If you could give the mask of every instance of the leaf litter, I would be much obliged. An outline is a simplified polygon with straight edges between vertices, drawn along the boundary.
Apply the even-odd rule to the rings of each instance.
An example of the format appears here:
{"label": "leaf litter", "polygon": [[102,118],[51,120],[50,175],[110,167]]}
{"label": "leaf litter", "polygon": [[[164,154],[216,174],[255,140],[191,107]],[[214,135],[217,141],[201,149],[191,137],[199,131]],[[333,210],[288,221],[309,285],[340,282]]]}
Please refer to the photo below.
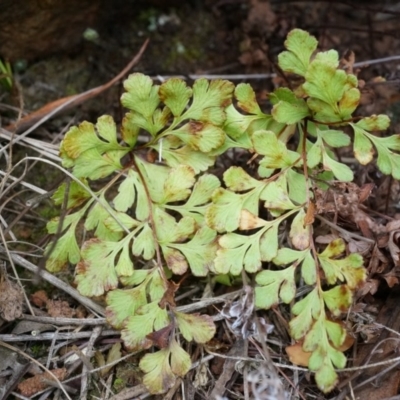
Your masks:
{"label": "leaf litter", "polygon": [[[342,249],[339,238],[345,239],[348,247],[346,249],[351,253],[360,252],[366,260],[373,256],[369,262],[368,271],[373,270],[373,274],[369,276],[365,286],[369,285],[370,291],[365,293],[364,287],[360,288],[364,296],[368,293],[373,293],[382,278],[386,281],[389,287],[393,287],[397,282],[397,274],[396,270],[398,258],[397,230],[396,219],[391,222],[387,223],[388,220],[370,212],[363,203],[369,204],[369,200],[364,194],[364,186],[357,187],[350,183],[337,187],[332,190],[328,190],[328,195],[322,200],[316,202],[316,215],[324,215],[329,217],[329,221],[338,228],[337,230],[331,225],[326,225],[322,219],[319,227],[320,239],[319,243],[323,243],[322,238],[331,237],[324,243],[331,243],[339,240],[338,248]],[[245,326],[250,326],[254,327],[254,323],[249,324],[248,319],[252,316],[249,310],[253,309],[251,303],[247,306],[246,299],[248,302],[248,295],[245,294],[241,300],[233,304],[228,312],[225,305],[222,315],[225,317],[233,330],[233,334],[243,333],[250,330],[242,328]],[[357,260],[349,260],[342,262],[347,259],[339,257],[343,257],[342,253],[334,253],[328,254],[321,253],[322,259],[330,265],[329,270],[334,269],[336,276],[329,279],[340,279],[341,275],[348,273],[346,263],[350,263],[351,267],[356,269],[359,264]],[[188,127],[174,135],[179,138],[188,146],[195,150],[202,149],[208,151],[218,144],[219,131],[205,131],[207,134],[211,133],[210,138],[212,138],[211,142],[204,145],[205,147],[200,147],[198,142],[189,136],[193,134],[193,130]],[[366,127],[354,128],[355,135],[363,135],[359,146],[357,147],[364,149],[363,153],[379,151],[385,153],[386,150],[382,148],[383,141],[375,139],[375,143],[364,131],[359,131]],[[290,288],[291,276],[288,271],[281,283],[277,285],[276,297],[272,300],[274,304],[280,304],[292,301]],[[252,213],[254,206],[251,211],[247,210],[245,213],[241,212],[236,226],[245,229],[260,228],[257,213]],[[279,187],[275,189],[272,196],[265,192],[264,195],[271,204],[267,205],[276,210],[277,215],[283,210],[292,208],[293,204],[290,204],[293,199],[293,193],[288,200],[280,198],[279,204],[274,198],[279,191]],[[265,152],[267,154],[259,153],[268,158],[264,162],[275,160],[274,167],[280,168],[285,166],[285,163],[281,163],[278,159],[282,155],[286,163],[292,164],[295,160],[293,155],[291,159],[291,153],[283,151],[279,153],[278,158],[276,153]],[[331,168],[335,176],[340,176],[342,179],[348,177],[349,171],[340,170],[332,161],[331,156],[322,149],[320,159],[323,160],[324,164]],[[303,233],[299,235],[299,230],[292,228],[291,243],[297,251],[302,252],[308,246],[304,241],[307,235]],[[173,226],[176,240],[165,244],[165,252],[172,247],[171,245],[175,246],[175,253],[173,253],[175,257],[183,253],[184,246],[179,250],[180,241],[179,235],[185,233],[183,227],[179,227]],[[315,278],[311,276],[308,271],[309,267],[306,266],[312,262],[305,255],[302,262],[302,275],[307,284],[312,284]],[[116,154],[115,152],[109,160],[101,160],[101,164],[99,170],[104,171],[101,173],[106,174],[111,165],[116,166]],[[389,165],[385,160],[385,155],[383,155],[379,165],[384,172],[392,172],[395,178],[397,165]],[[118,228],[108,225],[101,228],[105,239],[110,237],[110,235],[118,236]],[[334,325],[326,327],[326,332],[330,332],[330,340],[336,340],[334,330],[339,330],[339,336],[342,335],[341,329]],[[373,238],[378,237],[379,246],[376,250],[370,242],[359,239],[364,236],[366,238]],[[264,368],[258,368],[256,376],[261,376],[264,383],[268,378],[268,372],[262,372]],[[317,325],[315,328],[316,332],[311,331],[310,334],[317,335],[324,335],[323,329]],[[280,256],[284,260],[286,259],[279,253],[264,257],[268,260],[274,259]],[[176,107],[172,106],[171,111],[179,116],[182,105]],[[269,340],[274,341],[279,341],[280,339],[274,336],[273,332],[269,332]],[[170,344],[167,348],[166,352],[176,350],[174,342]],[[382,204],[375,204],[374,210],[383,210]],[[181,371],[172,366],[173,362],[171,358],[171,363],[170,367],[177,372],[177,375],[181,374]],[[252,387],[257,384],[256,381],[259,382],[254,377],[248,380],[252,383]],[[305,215],[302,215],[302,219],[298,225],[304,227]],[[196,132],[204,130],[204,126],[195,126]],[[304,114],[299,114],[293,113],[291,118],[296,119]],[[247,201],[247,205],[251,206],[252,199],[247,195],[248,199],[241,201]],[[257,396],[261,397],[261,389],[257,392],[257,389],[253,388],[253,393],[258,393]],[[78,171],[78,174],[85,170],[86,166],[83,164]],[[331,93],[331,97],[322,100],[330,101],[334,97],[335,93]],[[62,312],[53,316],[69,317]],[[194,110],[193,115],[200,118],[203,117]],[[154,133],[157,129],[156,122],[151,128]],[[228,321],[239,316],[238,322],[231,322]],[[225,249],[230,249],[231,245],[223,242],[222,245],[226,245]],[[281,110],[288,111],[285,107],[290,108],[286,103],[281,103],[285,106]],[[313,94],[313,88],[309,87],[307,92]],[[225,332],[225,340],[228,340],[230,334]],[[368,160],[362,158],[358,160],[362,163]],[[252,260],[248,260],[249,265],[254,265]],[[242,310],[243,315],[237,314],[238,310]],[[166,325],[168,331],[172,329],[170,325]],[[120,149],[112,149],[110,148],[106,150],[110,150],[120,151]],[[213,118],[218,121],[217,113]],[[201,265],[197,271],[203,271]],[[151,296],[151,290],[145,294]],[[163,357],[163,362],[166,362],[167,357]],[[281,105],[276,109],[279,116],[279,109]],[[298,106],[294,109],[299,113]],[[327,117],[321,114],[321,119]],[[327,143],[332,147],[333,142]],[[283,266],[288,264],[282,261]],[[186,370],[189,364],[185,363]],[[368,332],[367,327],[363,332]],[[185,334],[190,337],[190,332]],[[333,77],[338,80],[341,77]],[[225,224],[228,221],[220,221]],[[201,276],[201,272],[195,275]],[[203,146],[201,139],[199,143]],[[374,196],[374,189],[371,194]],[[120,260],[122,253],[119,253]],[[329,294],[334,297],[334,293]],[[325,294],[325,298],[330,297]],[[232,324],[237,324],[232,328]],[[166,328],[161,328],[158,332]],[[372,327],[375,324],[371,322]],[[321,135],[323,141],[323,133]],[[98,176],[90,176],[93,178]],[[270,232],[269,228],[266,232]],[[386,262],[384,254],[386,254]],[[394,261],[394,269],[392,263]],[[356,281],[360,278],[356,277]],[[156,299],[158,295],[154,295]],[[168,371],[168,366],[165,370]],[[139,280],[142,278],[135,278]],[[335,361],[340,364],[338,360]]]}

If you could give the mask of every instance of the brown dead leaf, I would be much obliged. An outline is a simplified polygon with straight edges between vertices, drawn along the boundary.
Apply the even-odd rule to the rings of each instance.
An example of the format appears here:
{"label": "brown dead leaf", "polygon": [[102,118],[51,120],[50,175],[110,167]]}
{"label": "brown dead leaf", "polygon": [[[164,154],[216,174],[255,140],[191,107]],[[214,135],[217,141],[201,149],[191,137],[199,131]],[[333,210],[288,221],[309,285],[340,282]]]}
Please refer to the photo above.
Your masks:
{"label": "brown dead leaf", "polygon": [[347,334],[345,339],[341,346],[340,346],[336,349],[341,352],[344,352],[348,350],[353,346],[355,341],[354,337],[349,334]]}
{"label": "brown dead leaf", "polygon": [[363,203],[370,195],[376,184],[370,183],[364,185],[360,188],[358,196],[360,204],[361,203]]}
{"label": "brown dead leaf", "polygon": [[[380,281],[376,279],[368,279],[367,281],[363,283],[362,287],[359,289],[358,294],[359,297],[362,297],[368,294],[374,295],[377,291],[380,285]],[[354,307],[353,310],[355,312]]]}
{"label": "brown dead leaf", "polygon": [[389,261],[387,257],[383,254],[378,245],[375,245],[373,250],[371,256],[367,270],[368,270],[370,276],[377,273],[381,273],[385,270],[389,263]]}
{"label": "brown dead leaf", "polygon": [[366,256],[369,255],[374,244],[369,242],[363,241],[351,240],[348,244],[348,249],[350,253],[358,253],[362,255],[362,256]]}
{"label": "brown dead leaf", "polygon": [[315,205],[314,203],[310,201],[308,205],[308,206],[304,222],[305,222],[305,225],[312,225],[315,219]]}
{"label": "brown dead leaf", "polygon": [[240,46],[241,55],[238,60],[250,70],[255,67],[269,68],[270,62],[268,55],[268,41],[264,39],[270,36],[274,31],[278,24],[277,16],[268,1],[258,0],[251,0],[249,6],[249,11],[246,19],[243,23],[243,30],[245,34],[245,39],[241,41]]}
{"label": "brown dead leaf", "polygon": [[397,276],[393,275],[389,272],[388,274],[383,275],[384,278],[389,287],[394,287],[392,286],[398,285],[399,281],[399,278]]}
{"label": "brown dead leaf", "polygon": [[340,64],[341,68],[345,69],[347,73],[352,74],[353,74],[353,70],[355,61],[355,55],[353,51],[348,50],[345,53],[342,57],[340,61]]}
{"label": "brown dead leaf", "polygon": [[[307,367],[311,356],[313,352],[307,352],[303,350],[303,343],[302,341],[286,347],[285,350],[291,362],[296,365]],[[347,351],[349,349],[353,346],[355,340],[354,337],[349,334],[347,334],[345,339],[341,346],[336,349],[341,352]],[[344,326],[344,323],[339,323],[343,326]]]}
{"label": "brown dead leaf", "polygon": [[302,343],[298,341],[298,343],[286,347],[285,350],[288,355],[289,359],[293,364],[301,366],[307,367],[312,353],[304,351],[302,347]]}
{"label": "brown dead leaf", "polygon": [[[18,385],[18,389],[21,394],[26,397],[30,397],[39,392],[47,388],[49,385],[45,383],[45,379],[46,380],[54,381],[54,379],[49,373],[45,372],[46,373],[39,374],[25,380]],[[54,369],[50,371],[60,380],[64,380],[67,374],[67,370],[64,368],[60,368],[58,369]]]}
{"label": "brown dead leaf", "polygon": [[175,293],[178,289],[180,285],[179,283],[176,283],[172,281],[168,281],[166,282],[167,286],[167,289],[160,301],[159,304],[160,308],[164,309],[168,304],[171,307],[175,307]]}
{"label": "brown dead leaf", "polygon": [[153,342],[153,345],[160,349],[163,349],[168,347],[169,346],[171,337],[171,333],[174,327],[174,323],[170,323],[170,324],[163,328],[157,331],[151,333],[146,336],[149,339]]}
{"label": "brown dead leaf", "polygon": [[254,47],[247,51],[243,52],[239,58],[240,63],[247,66],[266,65],[269,63],[268,58],[266,54],[266,50],[264,50],[261,48],[255,48],[254,49],[255,45],[252,46]]}
{"label": "brown dead leaf", "polygon": [[5,279],[0,282],[0,317],[7,321],[12,321],[16,319],[21,317],[22,313],[23,298],[23,294],[22,290],[18,284],[8,280],[9,279]]}
{"label": "brown dead leaf", "polygon": [[400,250],[399,246],[400,238],[400,231],[392,231],[390,234],[388,243],[388,247],[389,251],[394,263],[395,267],[399,267],[400,265]]}
{"label": "brown dead leaf", "polygon": [[388,222],[386,226],[386,231],[389,232],[393,231],[400,230],[400,219],[396,219]]}
{"label": "brown dead leaf", "polygon": [[359,209],[360,198],[364,198],[372,188],[368,185],[362,188],[351,182],[347,183],[343,182],[334,183],[327,191],[319,189],[315,189],[315,201],[316,213],[336,213],[344,217],[349,217],[351,221],[356,222],[365,220],[365,218],[370,219],[369,215]]}
{"label": "brown dead leaf", "polygon": [[31,302],[37,307],[41,308],[45,307],[46,304],[49,299],[48,298],[47,293],[43,290],[39,290],[32,294],[30,297]]}
{"label": "brown dead leaf", "polygon": [[381,332],[383,328],[380,327],[373,323],[374,324],[367,324],[359,325],[358,330],[357,328],[356,333],[359,333],[364,342],[365,343],[369,343],[375,341],[376,338],[379,337]]}

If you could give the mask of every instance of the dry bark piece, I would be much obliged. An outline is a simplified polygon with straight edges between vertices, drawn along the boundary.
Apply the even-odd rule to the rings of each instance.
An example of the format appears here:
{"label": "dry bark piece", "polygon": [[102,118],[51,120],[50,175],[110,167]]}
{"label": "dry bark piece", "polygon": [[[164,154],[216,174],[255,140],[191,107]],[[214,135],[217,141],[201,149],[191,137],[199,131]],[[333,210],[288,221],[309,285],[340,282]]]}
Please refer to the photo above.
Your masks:
{"label": "dry bark piece", "polygon": [[214,399],[218,398],[219,396],[223,396],[227,388],[227,383],[232,377],[235,370],[235,366],[237,362],[236,357],[242,357],[246,355],[245,346],[245,339],[238,338],[234,343],[231,349],[227,355],[229,357],[225,359],[222,372],[215,384],[209,398]]}
{"label": "dry bark piece", "polygon": [[30,332],[33,335],[43,332],[48,331],[53,331],[56,329],[53,325],[45,323],[33,321],[25,320],[21,320],[15,325],[11,333],[15,335],[19,335]]}
{"label": "dry bark piece", "polygon": [[0,371],[5,371],[8,369],[12,370],[12,375],[3,374],[3,375],[0,379],[0,399],[7,399],[22,377],[26,372],[31,364],[25,360],[20,360],[17,353],[7,348],[0,346]]}
{"label": "dry bark piece", "polygon": [[12,321],[21,317],[22,313],[23,293],[21,288],[15,283],[6,279],[0,282],[0,317],[7,321]]}
{"label": "dry bark piece", "polygon": [[[33,377],[27,379],[22,382],[18,385],[18,389],[21,394],[26,397],[29,397],[45,389],[49,386],[44,380],[54,381],[54,378],[48,372],[44,372],[46,373],[39,374]],[[58,369],[54,369],[50,371],[60,380],[64,380],[67,374],[67,370],[64,368],[60,368]]]}

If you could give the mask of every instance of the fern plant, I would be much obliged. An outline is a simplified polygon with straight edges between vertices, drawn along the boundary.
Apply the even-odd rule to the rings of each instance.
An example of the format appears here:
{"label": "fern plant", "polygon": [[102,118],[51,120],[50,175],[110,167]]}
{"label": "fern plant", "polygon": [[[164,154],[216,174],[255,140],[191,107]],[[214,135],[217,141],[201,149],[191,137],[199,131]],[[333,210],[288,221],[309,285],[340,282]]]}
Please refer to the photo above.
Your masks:
{"label": "fern plant", "polygon": [[[47,260],[47,269],[58,272],[69,262],[77,265],[75,282],[80,293],[86,296],[106,295],[108,323],[120,330],[125,346],[132,351],[144,350],[156,345],[160,350],[144,355],[140,362],[145,384],[151,393],[163,393],[173,385],[177,376],[185,376],[192,362],[182,340],[206,343],[214,336],[216,328],[210,316],[177,312],[174,295],[179,287],[176,277],[189,273],[196,277],[227,274],[233,277],[242,274],[255,275],[255,305],[260,309],[268,309],[280,303],[289,304],[291,309],[290,336],[309,354],[308,368],[314,372],[317,385],[324,392],[330,392],[339,380],[335,368],[344,368],[346,361],[342,346],[348,334],[339,318],[351,307],[354,292],[367,278],[361,255],[347,253],[345,240],[335,239],[323,249],[316,244],[313,237],[316,195],[323,182],[352,182],[353,170],[335,157],[335,149],[352,146],[356,159],[363,165],[372,161],[377,153],[377,165],[382,172],[400,179],[399,135],[379,138],[370,132],[387,129],[390,120],[384,115],[352,118],[360,98],[357,77],[339,68],[339,57],[337,51],[317,52],[317,40],[304,31],[295,28],[284,43],[287,50],[279,55],[279,66],[284,72],[299,75],[303,81],[296,89],[279,88],[268,96],[273,106],[271,114],[264,113],[258,105],[253,89],[247,84],[233,85],[230,81],[198,79],[190,88],[182,79],[170,79],[156,86],[149,77],[139,73],[132,74],[125,82],[121,104],[129,110],[122,121],[119,136],[112,116],[101,116],[95,125],[86,121],[69,130],[61,144],[62,166],[71,169],[75,179],[68,185],[62,184],[53,197],[56,204],[67,203],[68,214],[47,224],[50,233],[62,232]],[[240,149],[259,164],[257,174],[250,176],[242,167],[233,165],[224,171],[222,181],[208,170],[214,166],[217,158],[231,149]],[[82,229],[92,232],[91,238],[78,245]],[[310,289],[300,300],[296,295],[305,284]]]}

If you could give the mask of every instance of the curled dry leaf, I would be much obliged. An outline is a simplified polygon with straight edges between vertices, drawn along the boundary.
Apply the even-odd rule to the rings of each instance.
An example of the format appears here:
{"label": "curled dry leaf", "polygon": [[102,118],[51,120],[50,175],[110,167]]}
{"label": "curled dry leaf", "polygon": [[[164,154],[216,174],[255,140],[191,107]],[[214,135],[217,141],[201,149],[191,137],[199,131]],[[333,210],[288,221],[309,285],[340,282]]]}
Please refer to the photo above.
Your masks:
{"label": "curled dry leaf", "polygon": [[353,74],[353,70],[355,61],[355,55],[353,51],[347,50],[340,60],[340,64],[343,69],[347,70],[348,73]]}
{"label": "curled dry leaf", "polygon": [[391,232],[389,237],[388,248],[394,263],[395,267],[399,267],[400,265],[400,251],[399,247],[400,239],[400,230],[396,230],[398,231],[393,231]]}
{"label": "curled dry leaf", "polygon": [[[221,311],[221,315],[226,318],[226,321],[229,328],[236,336],[243,338],[258,335],[262,337],[272,332],[274,328],[272,325],[267,324],[263,317],[258,319],[259,324],[258,326],[253,315],[254,309],[254,294],[253,289],[249,286],[244,286],[245,295],[240,300],[229,303],[226,304]],[[259,327],[264,332],[258,332]]]}
{"label": "curled dry leaf", "polygon": [[49,300],[47,294],[44,290],[38,290],[30,296],[30,300],[32,303],[33,304],[38,307],[41,308],[45,307],[48,300]]}
{"label": "curled dry leaf", "polygon": [[206,363],[201,363],[197,369],[196,370],[195,379],[194,377],[193,386],[197,389],[205,386],[209,383],[208,368],[208,367]]}
{"label": "curled dry leaf", "polygon": [[369,293],[372,295],[374,295],[377,291],[379,287],[380,283],[380,281],[376,279],[368,279],[363,285],[359,291],[358,290],[358,295],[361,297],[366,295]]}
{"label": "curled dry leaf", "polygon": [[348,248],[350,253],[358,253],[364,256],[369,255],[374,244],[369,242],[363,241],[351,240],[348,244]]}
{"label": "curled dry leaf", "polygon": [[160,308],[164,309],[168,304],[171,307],[175,307],[175,297],[174,299],[175,293],[179,287],[179,285],[172,281],[168,281],[167,284],[167,289],[159,303]]}
{"label": "curled dry leaf", "polygon": [[311,225],[314,223],[315,217],[315,205],[311,200],[308,205],[307,211],[304,220],[305,225]]}
{"label": "curled dry leaf", "polygon": [[359,191],[358,196],[359,202],[362,203],[367,200],[375,186],[375,184],[371,183],[370,183],[362,186]]}
{"label": "curled dry leaf", "polygon": [[245,295],[239,300],[231,303],[227,303],[223,308],[220,314],[225,317],[227,321],[228,326],[233,333],[239,337],[247,338],[250,334],[250,331],[252,323],[251,321],[253,313],[254,307],[254,294],[253,289],[249,286],[245,286],[244,289]]}
{"label": "curled dry leaf", "polygon": [[381,250],[380,250],[378,245],[375,245],[370,258],[368,269],[370,276],[374,274],[379,274],[383,273],[387,270],[390,263],[390,262],[389,258],[385,256]]}
{"label": "curled dry leaf", "polygon": [[398,268],[394,268],[389,272],[384,275],[383,276],[383,277],[386,281],[389,287],[390,289],[399,283],[399,280],[400,272],[395,270]]}
{"label": "curled dry leaf", "polygon": [[383,328],[373,322],[367,324],[365,320],[364,322],[356,324],[355,327],[355,333],[360,334],[361,337],[365,344],[366,343],[370,343],[375,341],[380,335]]}

